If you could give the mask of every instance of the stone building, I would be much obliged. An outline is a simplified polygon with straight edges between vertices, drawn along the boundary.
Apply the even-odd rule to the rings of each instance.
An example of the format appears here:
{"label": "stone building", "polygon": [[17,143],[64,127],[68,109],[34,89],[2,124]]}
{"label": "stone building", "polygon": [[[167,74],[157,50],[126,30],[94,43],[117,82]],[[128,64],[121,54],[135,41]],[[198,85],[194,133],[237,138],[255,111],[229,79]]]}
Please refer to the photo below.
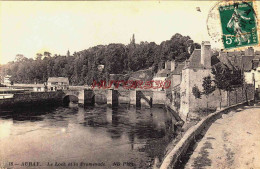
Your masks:
{"label": "stone building", "polygon": [[171,82],[171,86],[169,91],[169,88],[166,92],[168,97],[169,95],[170,97],[172,106],[175,111],[179,111],[180,107],[180,85],[182,78],[182,69],[184,68],[185,64],[183,63],[177,63],[173,61],[171,63],[171,71],[169,75],[166,80],[170,80]]}
{"label": "stone building", "polygon": [[48,92],[49,91],[63,90],[67,90],[69,87],[69,82],[68,78],[64,77],[49,77],[47,83]]}
{"label": "stone building", "polygon": [[[205,95],[202,95],[200,99],[196,98],[195,97],[192,92],[192,89],[195,85],[200,91],[204,91],[202,86],[204,77],[209,76],[213,79],[212,70],[211,59],[212,55],[211,46],[208,41],[203,41],[200,49],[195,49],[188,60],[186,62],[181,74],[180,93],[180,114],[181,118],[185,120],[195,112],[202,110],[208,107],[215,109],[219,107],[221,101],[221,106],[224,107],[231,103],[231,104],[235,104],[245,100],[245,92],[243,88],[238,88],[234,91],[230,93],[229,100],[227,92],[223,91],[219,92],[219,90],[215,90],[207,99]],[[225,66],[232,70],[233,69],[241,69],[245,76],[246,83],[250,85],[250,84],[254,83],[257,88],[260,84],[259,74],[260,70],[259,65],[260,52],[254,52],[254,49],[250,47],[244,51],[223,52],[223,51],[220,52],[218,58],[221,61],[218,64]],[[250,88],[250,98],[248,95],[248,99],[252,98],[252,92]]]}
{"label": "stone building", "polygon": [[185,65],[182,71],[182,79],[180,85],[180,95],[181,99],[180,108],[180,115],[182,119],[186,119],[189,112],[195,111],[198,107],[205,107],[205,101],[202,97],[202,99],[196,99],[194,95],[192,94],[192,90],[193,86],[197,86],[202,92],[202,88],[203,78],[210,75],[211,77],[211,58],[212,54],[210,42],[206,41],[203,41],[201,45],[201,49],[195,49],[188,60],[185,63]]}

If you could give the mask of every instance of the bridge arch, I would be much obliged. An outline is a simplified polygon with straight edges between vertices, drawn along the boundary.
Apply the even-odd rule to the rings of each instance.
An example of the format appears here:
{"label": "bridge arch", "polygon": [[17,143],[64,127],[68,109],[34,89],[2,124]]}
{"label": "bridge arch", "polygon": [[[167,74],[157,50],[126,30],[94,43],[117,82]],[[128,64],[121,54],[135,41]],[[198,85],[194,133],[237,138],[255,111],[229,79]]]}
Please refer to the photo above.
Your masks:
{"label": "bridge arch", "polygon": [[74,103],[78,103],[79,101],[79,99],[77,95],[69,94],[68,94],[64,96],[62,100],[63,104],[63,105],[68,106],[70,102]]}
{"label": "bridge arch", "polygon": [[94,102],[99,105],[106,104],[107,104],[107,95],[103,93],[95,93],[94,96]]}

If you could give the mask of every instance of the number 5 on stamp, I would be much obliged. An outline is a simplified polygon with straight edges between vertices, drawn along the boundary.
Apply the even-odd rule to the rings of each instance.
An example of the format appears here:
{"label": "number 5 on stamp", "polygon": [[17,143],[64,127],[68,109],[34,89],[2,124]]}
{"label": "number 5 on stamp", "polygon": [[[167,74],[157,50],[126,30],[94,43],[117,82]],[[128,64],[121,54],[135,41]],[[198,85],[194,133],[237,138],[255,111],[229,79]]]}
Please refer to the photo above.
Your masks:
{"label": "number 5 on stamp", "polygon": [[253,2],[245,2],[241,3],[235,3],[231,5],[221,6],[219,6],[218,11],[219,9],[221,23],[222,31],[223,35],[222,36],[224,48],[228,49],[229,48],[233,48],[252,45],[258,44],[257,27],[256,19],[256,15],[253,8]]}

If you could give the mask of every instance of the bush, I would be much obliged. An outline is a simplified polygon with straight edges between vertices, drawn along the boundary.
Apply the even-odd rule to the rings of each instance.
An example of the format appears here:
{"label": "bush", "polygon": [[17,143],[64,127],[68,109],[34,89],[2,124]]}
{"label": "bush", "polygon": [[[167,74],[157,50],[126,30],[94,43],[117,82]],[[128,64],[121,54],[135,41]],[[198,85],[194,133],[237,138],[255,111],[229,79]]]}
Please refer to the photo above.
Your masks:
{"label": "bush", "polygon": [[201,96],[201,93],[197,86],[195,84],[192,89],[192,92],[196,99],[199,98],[200,100]]}

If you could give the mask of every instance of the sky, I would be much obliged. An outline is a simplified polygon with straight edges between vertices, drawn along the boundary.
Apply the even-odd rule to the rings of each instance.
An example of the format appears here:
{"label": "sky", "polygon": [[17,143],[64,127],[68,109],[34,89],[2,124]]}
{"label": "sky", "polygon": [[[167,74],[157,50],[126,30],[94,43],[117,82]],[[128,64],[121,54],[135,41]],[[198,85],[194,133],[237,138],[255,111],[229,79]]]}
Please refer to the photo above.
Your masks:
{"label": "sky", "polygon": [[[72,53],[86,49],[93,46],[101,44],[106,45],[110,43],[119,43],[128,44],[133,34],[135,34],[135,39],[137,43],[144,41],[153,42],[160,44],[162,41],[170,39],[176,32],[186,36],[190,36],[195,42],[201,43],[202,40],[211,40],[208,34],[206,20],[211,7],[217,2],[213,1],[119,1],[25,1],[0,1],[1,16],[0,39],[0,64],[4,64],[15,59],[16,54],[22,54],[29,58],[35,58],[36,53],[42,53],[47,50],[53,54],[58,54],[65,55],[68,50]],[[200,7],[201,12],[197,12],[196,7]]]}

